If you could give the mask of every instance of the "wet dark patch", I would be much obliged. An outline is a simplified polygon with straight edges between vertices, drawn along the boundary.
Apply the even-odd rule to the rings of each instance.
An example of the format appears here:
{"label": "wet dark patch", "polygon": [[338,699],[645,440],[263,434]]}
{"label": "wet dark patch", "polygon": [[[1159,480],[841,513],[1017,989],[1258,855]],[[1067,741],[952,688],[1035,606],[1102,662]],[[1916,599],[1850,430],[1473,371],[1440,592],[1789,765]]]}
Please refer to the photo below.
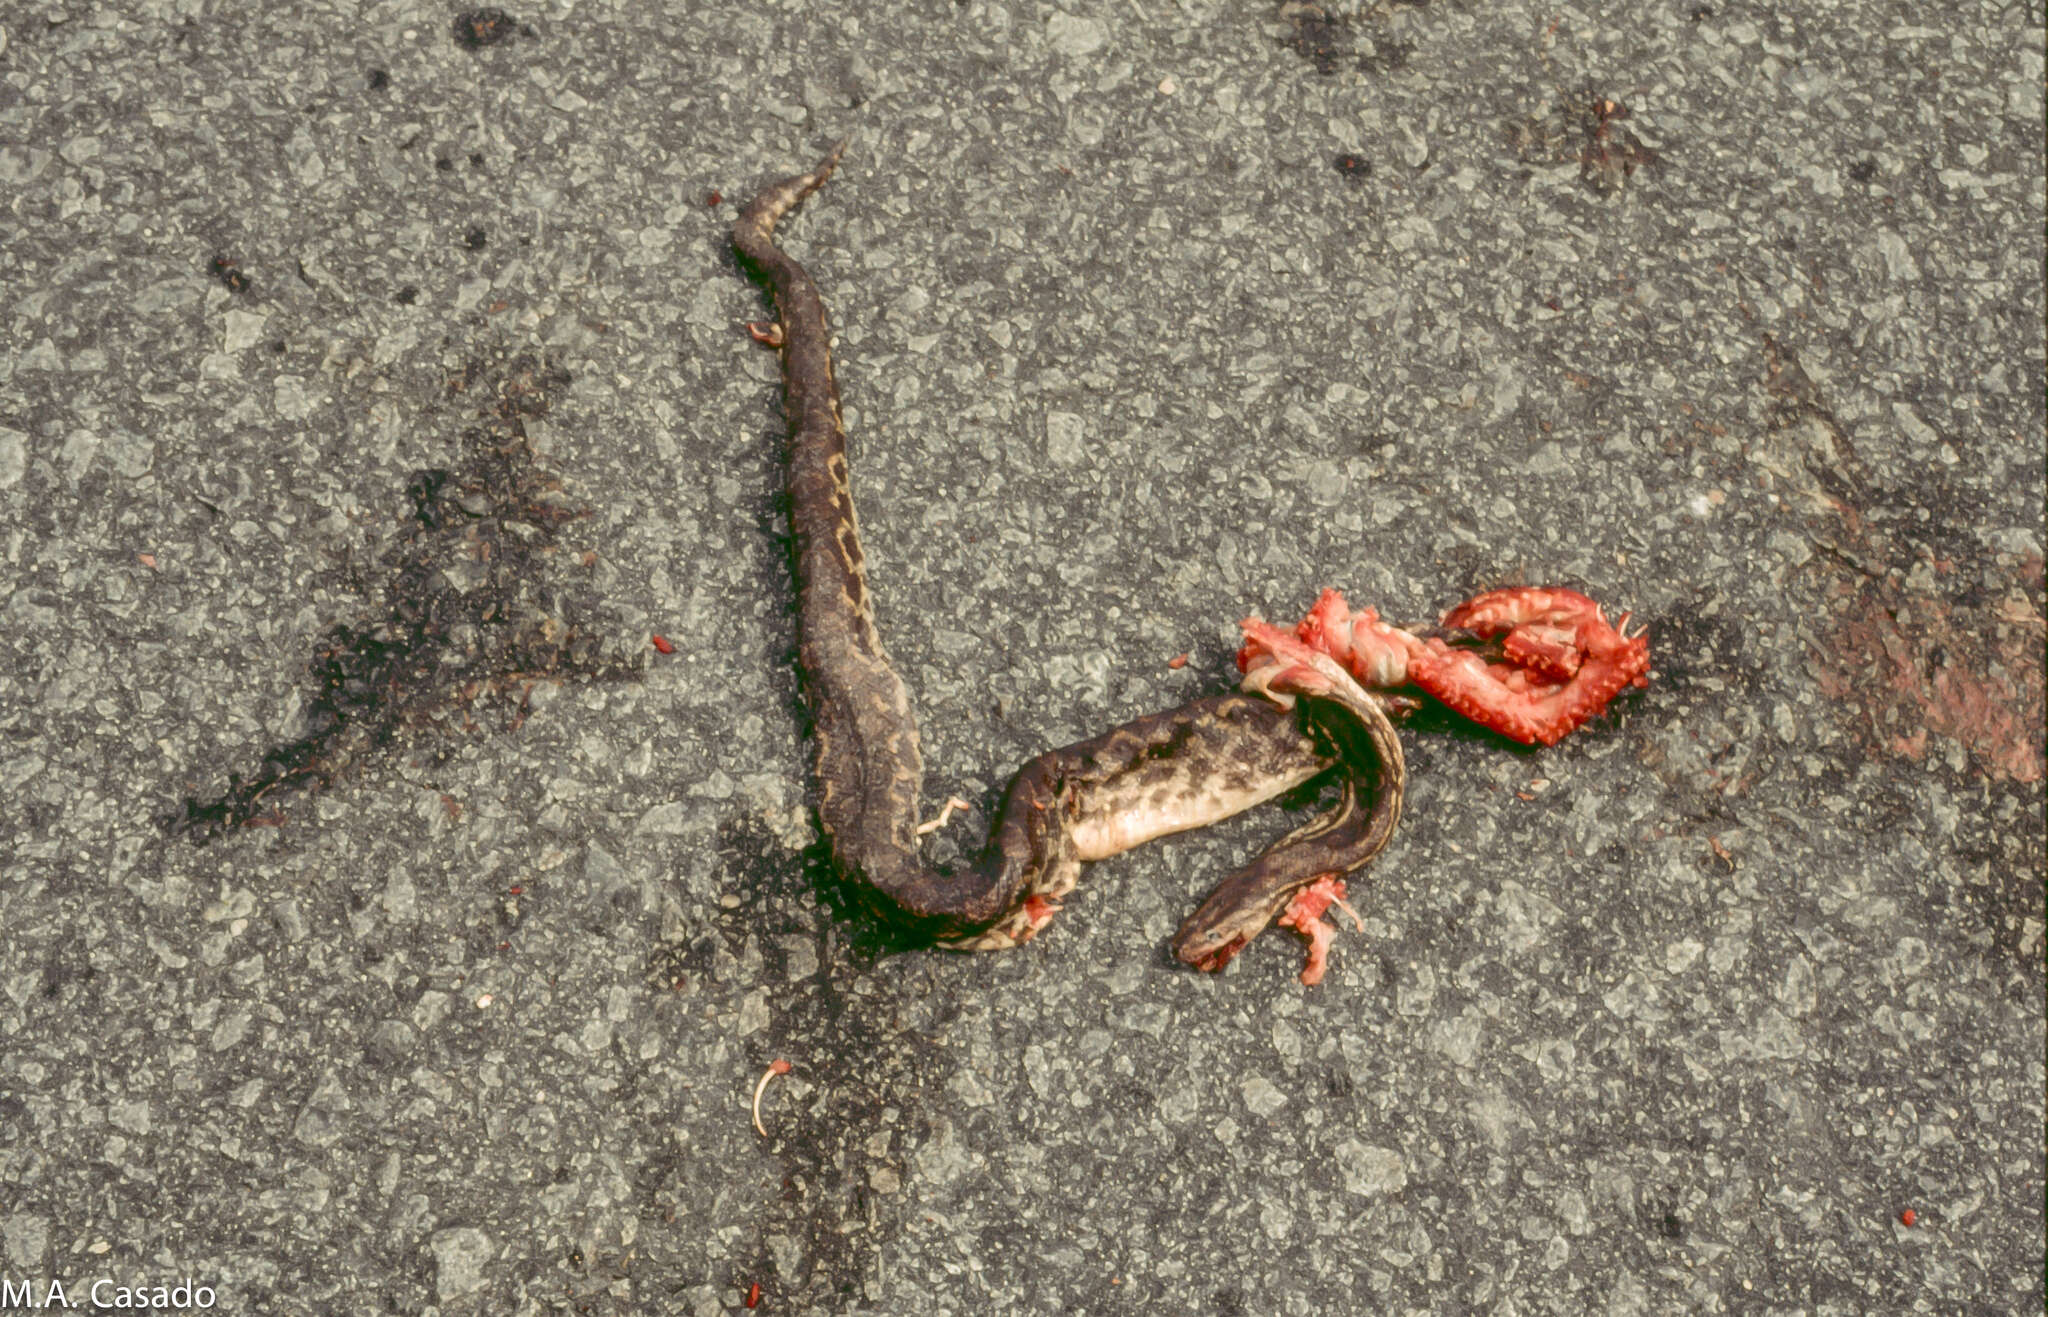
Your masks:
{"label": "wet dark patch", "polygon": [[525,721],[532,690],[542,682],[609,680],[637,676],[640,663],[605,653],[593,628],[569,613],[574,602],[544,589],[562,528],[585,514],[559,501],[559,481],[542,466],[525,438],[524,421],[548,413],[552,393],[568,383],[568,374],[531,356],[474,364],[448,386],[452,395],[479,398],[482,423],[463,432],[455,465],[417,470],[407,483],[397,537],[370,570],[350,582],[374,601],[362,614],[323,632],[309,661],[309,694],[302,735],[269,750],[249,773],[230,773],[225,791],[210,798],[190,797],[163,824],[201,841],[232,828],[280,823],[288,805],[333,783],[366,755],[395,746],[421,730],[469,728],[480,707],[496,706],[509,730]]}
{"label": "wet dark patch", "polygon": [[[802,886],[821,883],[822,846],[809,849],[798,866],[790,864],[787,850],[755,820],[736,818],[719,827],[713,852],[725,874],[723,888],[738,899],[712,913],[712,931],[687,948],[676,948],[654,972],[683,979],[706,972],[720,948],[737,955],[752,938],[771,961],[781,940],[793,934],[817,938],[818,972],[777,986],[772,1032],[753,1059],[762,1071],[780,1057],[819,1094],[802,1107],[763,1103],[768,1146],[782,1166],[781,1193],[759,1221],[753,1245],[738,1256],[732,1275],[742,1291],[755,1282],[779,1310],[843,1311],[860,1301],[863,1283],[873,1274],[878,1241],[869,1224],[875,1205],[869,1175],[883,1166],[900,1176],[908,1132],[916,1130],[935,1047],[922,1033],[905,1027],[902,995],[881,989],[872,976],[873,956],[848,953],[840,940],[845,929],[827,920],[820,935],[813,920],[800,915]],[[802,1258],[795,1274],[782,1273],[766,1241],[777,1235],[796,1240]],[[877,1156],[869,1147],[873,1137],[891,1130],[891,1152]]]}
{"label": "wet dark patch", "polygon": [[1655,1200],[1645,1203],[1640,1213],[1640,1218],[1647,1231],[1669,1242],[1679,1242],[1685,1237],[1685,1224],[1677,1210],[1675,1196],[1660,1196]]}
{"label": "wet dark patch", "polygon": [[457,14],[452,21],[452,35],[457,44],[472,51],[503,42],[515,34],[533,38],[537,35],[530,25],[524,24],[505,11],[497,8],[483,8]]}
{"label": "wet dark patch", "polygon": [[[2038,1001],[2042,974],[2041,927],[2047,895],[2041,879],[2041,797],[2034,785],[2008,782],[1991,783],[1984,811],[1969,823],[1959,854],[1970,867],[1967,881],[1948,892],[1950,903],[1985,931],[1996,954],[2011,971],[2002,983],[2005,996],[2016,1005]],[[2001,826],[2001,817],[2026,820],[2018,826]]]}
{"label": "wet dark patch", "polygon": [[654,992],[690,992],[709,976],[713,964],[716,946],[713,938],[706,936],[687,941],[677,940],[657,942],[648,956],[643,973],[643,984]]}
{"label": "wet dark patch", "polygon": [[1384,74],[1398,71],[1406,67],[1415,48],[1411,44],[1384,37],[1368,43],[1368,48],[1359,54],[1355,66],[1360,72],[1370,74]]}
{"label": "wet dark patch", "polygon": [[215,278],[232,292],[239,294],[247,292],[251,286],[251,282],[247,275],[241,270],[235,260],[225,255],[217,255],[212,259],[210,268]]}
{"label": "wet dark patch", "polygon": [[1777,463],[1802,490],[1814,571],[1823,582],[1826,631],[1807,664],[1831,714],[1877,755],[1924,762],[1934,750],[1931,735],[1956,741],[1991,778],[2033,784],[2048,774],[2041,747],[2040,557],[2001,562],[1970,538],[1937,534],[1924,541],[1890,529],[1901,497],[1935,514],[1934,527],[1981,525],[1974,508],[1955,505],[1933,481],[1903,494],[1881,488],[1858,453],[1852,434],[1802,365],[1794,347],[1765,334],[1763,384],[1770,408],[1770,426],[1760,442],[1775,446]]}
{"label": "wet dark patch", "polygon": [[1653,684],[1688,701],[1716,688],[1715,683],[1756,680],[1760,662],[1743,627],[1720,610],[1723,603],[1720,594],[1697,588],[1683,604],[1657,617],[1632,615],[1632,623],[1649,626],[1653,658]]}
{"label": "wet dark patch", "polygon": [[1332,76],[1351,53],[1351,37],[1347,21],[1342,15],[1334,15],[1321,5],[1310,3],[1285,3],[1280,6],[1280,14],[1289,29],[1281,44],[1311,64],[1320,75]]}
{"label": "wet dark patch", "polygon": [[1524,160],[1531,163],[1578,163],[1581,184],[1597,195],[1611,195],[1624,190],[1637,171],[1663,164],[1662,157],[1635,134],[1626,121],[1633,116],[1630,107],[1620,100],[1588,89],[1560,94],[1551,110],[1511,124],[1505,132],[1510,146]]}
{"label": "wet dark patch", "polygon": [[[1279,6],[1279,15],[1286,28],[1280,43],[1306,60],[1321,75],[1330,77],[1346,66],[1368,74],[1386,73],[1406,67],[1414,47],[1386,36],[1361,39],[1355,35],[1349,18],[1320,4],[1297,0],[1289,0]],[[1428,0],[1396,0],[1419,6]],[[1383,24],[1386,16],[1383,12],[1376,15]]]}
{"label": "wet dark patch", "polygon": [[[1994,551],[1956,528],[1983,524],[1972,495],[1953,493],[1932,477],[1908,490],[1887,488],[1860,456],[1851,431],[1789,344],[1764,335],[1761,378],[1769,423],[1753,442],[1766,448],[1813,552],[1800,571],[1815,597],[1807,609],[1815,630],[1805,647],[1805,671],[1822,698],[1817,715],[1859,743],[1864,756],[1913,765],[1909,772],[1943,779],[1952,791],[1983,796],[1956,837],[1968,880],[1937,889],[1938,923],[1947,923],[1950,905],[1981,923],[1993,953],[2016,973],[2007,981],[2019,991],[2039,992],[2042,818],[2038,785],[2048,772],[2043,753],[2042,558],[2035,552]],[[1908,830],[1921,809],[1902,772],[1887,779],[1854,824],[1872,836]],[[1828,770],[1816,785],[1827,793],[1848,794],[1855,789],[1846,773]]]}
{"label": "wet dark patch", "polygon": [[77,1008],[92,982],[99,975],[81,936],[73,936],[52,947],[43,965],[38,990],[42,999],[67,1009]]}
{"label": "wet dark patch", "polygon": [[[802,853],[802,870],[810,889],[836,920],[844,925],[851,949],[868,960],[932,948],[932,931],[905,922],[903,912],[866,880],[848,876],[838,864],[821,832],[817,840]],[[939,871],[950,875],[954,866],[940,865]],[[984,802],[984,813],[991,802]]]}
{"label": "wet dark patch", "polygon": [[1632,113],[1624,103],[1614,99],[1589,94],[1566,104],[1582,142],[1578,154],[1581,181],[1595,192],[1605,194],[1620,191],[1638,169],[1662,163],[1659,155],[1645,144],[1624,122]]}
{"label": "wet dark patch", "polygon": [[1812,650],[1808,667],[1831,710],[1857,734],[1871,753],[1918,761],[1930,756],[1930,733],[1949,738],[1967,750],[1978,769],[1994,777],[2032,784],[2045,776],[2040,740],[2042,659],[2038,635],[2020,609],[2038,616],[2035,604],[2015,589],[2013,615],[1959,605],[1956,600],[1918,590],[1891,572],[1884,578],[1847,587],[1831,603],[1830,630]]}

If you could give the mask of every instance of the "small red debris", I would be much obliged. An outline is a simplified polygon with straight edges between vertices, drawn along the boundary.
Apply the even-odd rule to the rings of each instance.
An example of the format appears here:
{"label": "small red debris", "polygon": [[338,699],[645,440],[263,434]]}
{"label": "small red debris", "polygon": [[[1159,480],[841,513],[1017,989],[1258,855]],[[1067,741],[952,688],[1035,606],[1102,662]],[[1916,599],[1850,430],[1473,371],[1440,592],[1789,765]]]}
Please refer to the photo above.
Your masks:
{"label": "small red debris", "polygon": [[1196,960],[1189,961],[1193,968],[1203,972],[1221,972],[1248,942],[1244,935],[1239,935],[1221,947]]}
{"label": "small red debris", "polygon": [[1190,655],[1185,652],[1167,661],[1167,666],[1173,670],[1178,670],[1186,666],[1190,659]]}
{"label": "small red debris", "polygon": [[659,652],[665,655],[674,653],[673,645],[664,635],[656,634],[651,637],[653,646]]}
{"label": "small red debris", "polygon": [[136,553],[137,562],[148,568],[154,569],[158,566],[156,557],[152,554],[148,553]]}
{"label": "small red debris", "polygon": [[1899,1215],[1899,1220],[1902,1225],[1909,1228],[1914,1227],[1917,1222],[1917,1214],[1914,1209],[1908,1208],[1901,1211]]}
{"label": "small red debris", "polygon": [[515,885],[508,889],[509,894],[515,896],[523,894],[524,890],[523,886]]}
{"label": "small red debris", "polygon": [[1307,962],[1298,979],[1306,986],[1314,986],[1320,982],[1327,968],[1327,954],[1336,929],[1322,920],[1322,916],[1332,904],[1344,909],[1363,932],[1363,921],[1345,902],[1346,890],[1344,882],[1334,874],[1323,874],[1308,886],[1297,892],[1277,921],[1278,926],[1297,930],[1310,941]]}
{"label": "small red debris", "polygon": [[452,24],[453,38],[463,47],[473,51],[500,42],[518,31],[530,36],[532,32],[503,10],[494,8],[484,8],[456,15]]}
{"label": "small red debris", "polygon": [[1046,926],[1062,908],[1034,891],[1027,895],[1023,903],[1023,909],[1026,921],[1023,931],[1015,936],[1019,943],[1028,941]]}
{"label": "small red debris", "polygon": [[233,293],[242,293],[248,290],[250,282],[247,276],[238,269],[236,261],[224,255],[217,255],[212,262],[212,269],[216,278]]}
{"label": "small red debris", "polygon": [[755,1282],[750,1285],[744,1305],[750,1310],[758,1307],[761,1295],[761,1286],[759,1282]]}
{"label": "small red debris", "polygon": [[721,204],[723,200],[722,193],[714,189],[708,193],[705,204],[710,207],[715,207]]}

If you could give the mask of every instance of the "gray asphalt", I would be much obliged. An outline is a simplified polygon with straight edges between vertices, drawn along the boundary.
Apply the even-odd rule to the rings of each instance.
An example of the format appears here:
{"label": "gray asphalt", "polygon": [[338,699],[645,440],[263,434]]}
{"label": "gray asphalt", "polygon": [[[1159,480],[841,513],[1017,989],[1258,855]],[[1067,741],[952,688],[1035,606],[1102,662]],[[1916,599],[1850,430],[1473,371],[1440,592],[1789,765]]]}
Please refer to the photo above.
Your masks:
{"label": "gray asphalt", "polygon": [[[2043,31],[2021,6],[1463,5],[1074,4],[549,6],[455,27],[439,6],[32,2],[0,17],[0,864],[0,1295],[209,1286],[220,1312],[352,1314],[719,1313],[806,1313],[2039,1312],[2043,1301]],[[764,307],[729,253],[735,200],[848,137],[846,166],[786,227],[831,304],[881,626],[922,711],[932,795],[975,802],[937,851],[970,847],[995,790],[1028,755],[1228,684],[1239,616],[1296,617],[1326,584],[1411,619],[1503,582],[1573,584],[1649,624],[1657,674],[1610,717],[1542,753],[1434,723],[1410,730],[1409,809],[1319,987],[1298,984],[1299,944],[1269,933],[1218,977],[1178,968],[1165,941],[1204,890],[1309,802],[1102,863],[1036,943],[983,958],[893,948],[846,909],[818,863],[785,552],[776,363],[739,330]]]}

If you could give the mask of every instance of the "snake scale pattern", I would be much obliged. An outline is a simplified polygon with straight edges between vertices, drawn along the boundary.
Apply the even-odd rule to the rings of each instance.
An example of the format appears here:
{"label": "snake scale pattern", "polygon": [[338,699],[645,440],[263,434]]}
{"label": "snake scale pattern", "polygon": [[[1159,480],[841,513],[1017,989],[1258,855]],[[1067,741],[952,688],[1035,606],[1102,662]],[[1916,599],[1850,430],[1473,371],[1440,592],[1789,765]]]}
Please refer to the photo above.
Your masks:
{"label": "snake scale pattern", "polygon": [[1290,708],[1258,695],[1216,695],[1134,720],[1097,737],[1040,755],[1019,769],[1005,791],[979,860],[948,873],[925,862],[918,843],[923,770],[916,719],[907,687],[886,656],[874,620],[823,300],[814,279],[774,243],[776,223],[828,180],[840,158],[837,148],[817,168],[768,185],[744,207],[733,228],[734,247],[771,295],[776,320],[750,327],[756,338],[780,350],[790,436],[786,475],[798,586],[799,660],[813,724],[819,819],[842,874],[885,918],[943,944],[974,950],[1014,946],[1040,929],[1086,864],[1163,835],[1216,822],[1341,767],[1341,799],[1327,812],[1284,837],[1220,885],[1182,927],[1173,944],[1183,961],[1213,967],[1262,929],[1318,876],[1357,870],[1384,846],[1400,815],[1405,769],[1399,739],[1379,700],[1361,695],[1303,699]]}

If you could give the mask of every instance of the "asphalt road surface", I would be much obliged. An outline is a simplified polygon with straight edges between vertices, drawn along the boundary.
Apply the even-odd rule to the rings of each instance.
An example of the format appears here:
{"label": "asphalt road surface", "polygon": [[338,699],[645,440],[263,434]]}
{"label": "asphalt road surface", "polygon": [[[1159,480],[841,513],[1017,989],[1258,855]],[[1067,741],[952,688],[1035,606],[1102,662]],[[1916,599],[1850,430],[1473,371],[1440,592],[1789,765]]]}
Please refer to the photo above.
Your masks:
{"label": "asphalt road surface", "polygon": [[[2043,1305],[2043,32],[2028,6],[1346,3],[556,4],[465,16],[435,5],[19,1],[0,25],[0,1286],[5,1303],[207,1287],[217,1311],[272,1314],[809,1313],[2006,1313]],[[1178,967],[1165,942],[1210,883],[1314,805],[1306,799],[1098,865],[1042,938],[975,958],[895,947],[846,907],[820,862],[792,634],[776,362],[740,329],[765,311],[727,239],[737,201],[845,138],[844,168],[785,228],[831,304],[880,624],[923,717],[931,794],[974,804],[934,845],[940,859],[973,847],[1003,780],[1028,755],[1230,684],[1237,618],[1295,618],[1326,585],[1409,620],[1501,583],[1571,584],[1649,625],[1656,677],[1601,721],[1540,753],[1437,721],[1409,729],[1409,807],[1318,987],[1299,984],[1300,944],[1271,932],[1214,977]]]}

